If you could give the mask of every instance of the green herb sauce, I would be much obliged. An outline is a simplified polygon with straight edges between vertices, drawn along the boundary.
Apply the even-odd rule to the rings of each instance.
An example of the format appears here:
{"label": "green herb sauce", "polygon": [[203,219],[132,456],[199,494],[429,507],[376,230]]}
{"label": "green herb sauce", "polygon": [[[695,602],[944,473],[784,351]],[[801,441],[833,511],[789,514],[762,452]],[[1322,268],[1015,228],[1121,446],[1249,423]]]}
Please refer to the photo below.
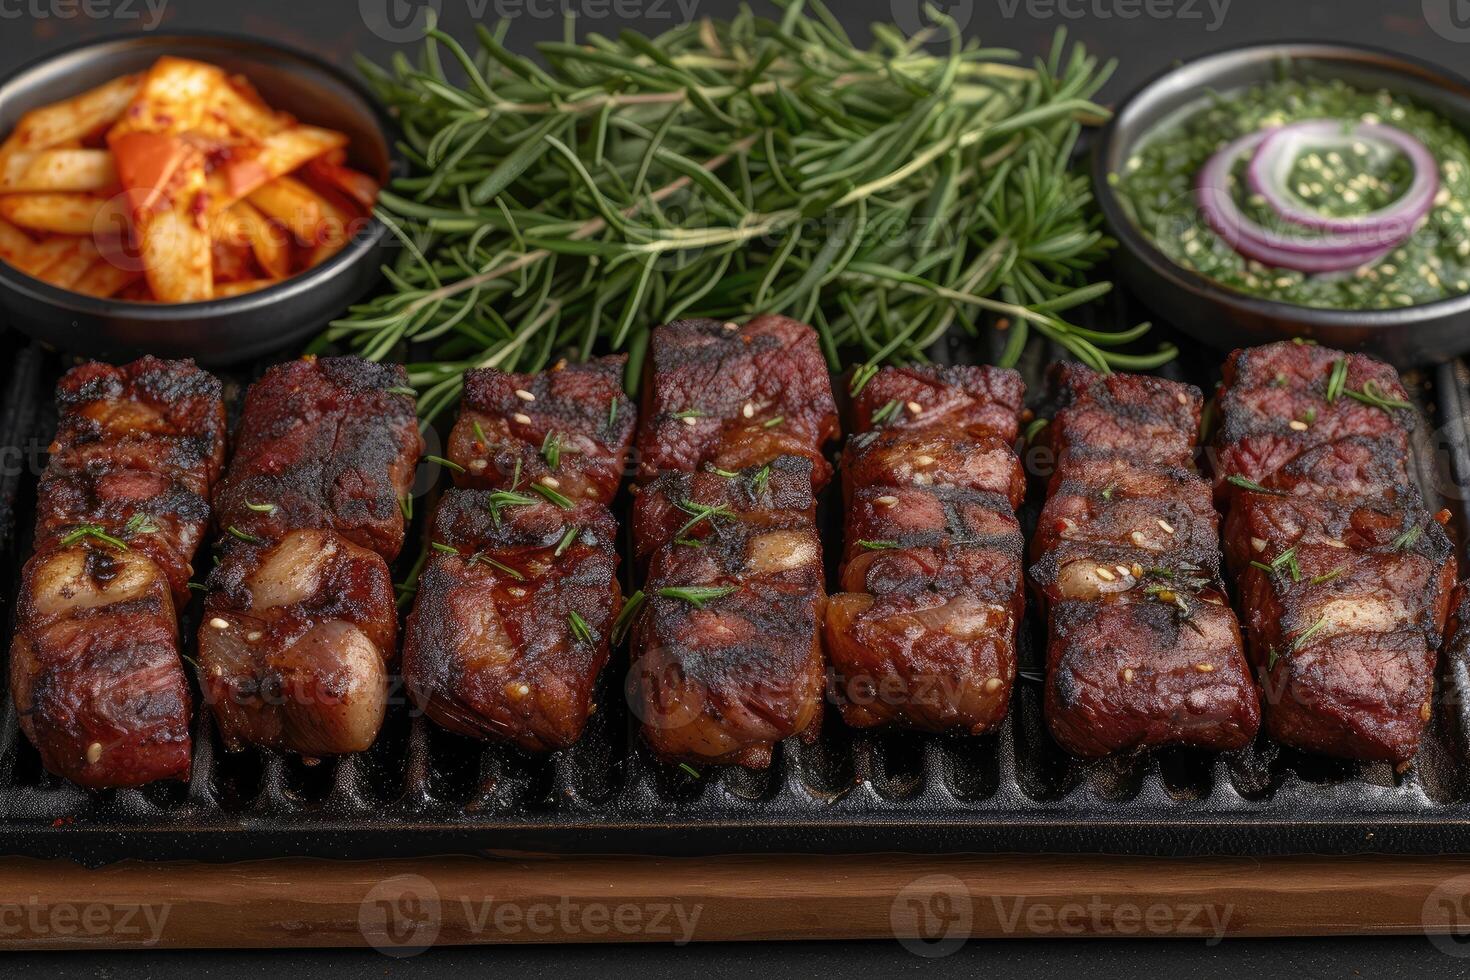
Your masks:
{"label": "green herb sauce", "polygon": [[[1380,309],[1410,306],[1470,293],[1470,139],[1439,114],[1384,90],[1365,91],[1335,80],[1284,79],[1229,93],[1214,93],[1147,134],[1120,172],[1108,176],[1134,223],[1172,260],[1228,287],[1257,296],[1315,307],[1343,309]],[[1389,124],[1420,140],[1439,162],[1441,187],[1423,226],[1379,262],[1350,272],[1315,275],[1265,265],[1242,257],[1212,231],[1197,210],[1193,189],[1199,172],[1224,144],[1258,130],[1312,118]],[[1406,191],[1413,178],[1411,163],[1399,152],[1377,153],[1372,146],[1303,151],[1291,170],[1286,188],[1304,204],[1325,216],[1349,217],[1381,210]],[[1269,224],[1269,208],[1243,181],[1244,161],[1233,168],[1231,194],[1251,220]]]}

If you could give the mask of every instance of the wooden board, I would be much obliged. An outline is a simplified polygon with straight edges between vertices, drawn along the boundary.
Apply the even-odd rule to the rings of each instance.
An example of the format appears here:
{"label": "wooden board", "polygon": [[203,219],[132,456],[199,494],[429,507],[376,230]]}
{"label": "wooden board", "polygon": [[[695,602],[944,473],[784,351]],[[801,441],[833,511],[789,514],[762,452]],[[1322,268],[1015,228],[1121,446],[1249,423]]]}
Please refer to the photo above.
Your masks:
{"label": "wooden board", "polygon": [[[1470,932],[1470,858],[1157,859],[1037,856],[739,856],[697,859],[508,856],[365,862],[276,860],[226,865],[129,862],[91,871],[62,861],[0,859],[0,946],[34,948],[157,946],[174,947],[327,947],[371,945],[397,956],[429,945],[511,942],[749,940],[824,938],[897,938],[922,954],[938,955],[976,937],[1106,935],[1195,937]],[[1437,940],[1463,953],[1470,950],[1449,937]]]}

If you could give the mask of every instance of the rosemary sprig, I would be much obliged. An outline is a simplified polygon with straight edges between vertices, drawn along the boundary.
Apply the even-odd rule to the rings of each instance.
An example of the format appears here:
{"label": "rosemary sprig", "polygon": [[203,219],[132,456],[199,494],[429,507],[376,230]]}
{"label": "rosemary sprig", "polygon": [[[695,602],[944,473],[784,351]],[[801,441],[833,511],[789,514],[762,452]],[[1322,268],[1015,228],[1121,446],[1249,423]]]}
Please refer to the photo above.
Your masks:
{"label": "rosemary sprig", "polygon": [[1333,364],[1330,370],[1325,391],[1325,400],[1330,404],[1334,403],[1344,393],[1348,367],[1348,362],[1346,358],[1338,358]]}
{"label": "rosemary sprig", "polygon": [[620,644],[631,627],[639,611],[646,601],[646,595],[639,589],[628,597],[613,624],[611,630],[611,639],[614,644]]}
{"label": "rosemary sprig", "polygon": [[1363,404],[1385,411],[1412,409],[1412,405],[1408,402],[1400,399],[1392,398],[1382,391],[1373,380],[1365,380],[1361,390],[1344,389],[1343,394],[1358,401]]}
{"label": "rosemary sprig", "polygon": [[724,597],[738,591],[739,586],[683,586],[681,587],[664,587],[655,590],[655,594],[662,597],[678,599],[688,602],[701,610],[710,601]]}
{"label": "rosemary sprig", "polygon": [[536,504],[535,498],[528,495],[511,490],[500,490],[488,494],[484,500],[491,515],[492,523],[497,529],[501,526],[502,519],[501,510],[508,506],[526,506]]}
{"label": "rosemary sprig", "polygon": [[430,350],[430,360],[408,366],[422,417],[433,418],[457,400],[462,372],[470,366],[535,371],[566,349],[585,359],[595,347],[629,352],[629,379],[639,376],[650,325],[691,314],[731,319],[755,312],[782,312],[814,323],[834,369],[843,353],[863,362],[855,378],[868,378],[878,362],[914,360],[953,327],[975,336],[995,317],[1010,321],[1005,361],[1014,364],[1031,333],[1045,335],[1096,368],[1142,369],[1173,357],[1172,346],[1142,355],[1118,352],[1149,326],[1111,333],[1069,323],[1065,312],[1107,292],[1106,283],[1083,284],[1085,274],[1111,247],[1098,225],[1086,177],[1070,165],[1080,126],[1108,115],[1092,99],[1112,70],[1058,35],[1048,55],[1025,68],[1015,54],[966,41],[950,17],[929,7],[933,28],[914,37],[878,24],[872,48],[856,47],[818,0],[779,0],[781,17],[701,18],[648,39],[630,32],[540,45],[540,65],[506,51],[502,27],[479,29],[473,51],[433,28],[418,65],[401,56],[386,67],[361,63],[369,85],[399,123],[412,172],[382,193],[377,213],[402,247],[386,272],[391,288],[331,324],[316,346],[339,343],[373,360],[401,355],[410,343]]}
{"label": "rosemary sprig", "polygon": [[575,508],[573,501],[553,488],[543,483],[536,483],[532,485],[532,489],[554,505],[564,510],[571,510]]}
{"label": "rosemary sprig", "polygon": [[694,516],[675,532],[674,537],[684,537],[690,530],[706,520],[710,520],[713,527],[713,518],[737,519],[738,515],[725,505],[704,505],[688,500],[683,500],[676,503],[679,509]]}
{"label": "rosemary sprig", "polygon": [[1299,582],[1301,578],[1301,572],[1297,557],[1297,550],[1295,546],[1284,551],[1269,563],[1264,563],[1252,560],[1249,565],[1265,572],[1269,576],[1274,576],[1284,571],[1288,572],[1293,582]]}
{"label": "rosemary sprig", "polygon": [[871,540],[861,539],[856,542],[859,547],[865,550],[889,550],[901,548],[899,542],[891,540]]}
{"label": "rosemary sprig", "polygon": [[896,399],[891,399],[877,410],[872,413],[871,418],[872,424],[880,424],[895,416],[900,407],[900,401]]}
{"label": "rosemary sprig", "polygon": [[561,557],[572,544],[580,533],[580,528],[576,527],[570,527],[564,533],[553,551],[553,557]]}
{"label": "rosemary sprig", "polygon": [[126,541],[108,533],[100,525],[92,524],[84,524],[75,528],[61,538],[59,544],[63,547],[68,547],[90,537],[121,551],[128,551],[128,546]]}
{"label": "rosemary sprig", "polygon": [[569,611],[567,617],[569,627],[575,639],[583,643],[590,644],[594,642],[592,631],[586,621],[575,611]]}
{"label": "rosemary sprig", "polygon": [[1227,476],[1227,482],[1234,486],[1254,492],[1273,495],[1281,495],[1281,491],[1271,490],[1258,483],[1247,478],[1236,475]]}

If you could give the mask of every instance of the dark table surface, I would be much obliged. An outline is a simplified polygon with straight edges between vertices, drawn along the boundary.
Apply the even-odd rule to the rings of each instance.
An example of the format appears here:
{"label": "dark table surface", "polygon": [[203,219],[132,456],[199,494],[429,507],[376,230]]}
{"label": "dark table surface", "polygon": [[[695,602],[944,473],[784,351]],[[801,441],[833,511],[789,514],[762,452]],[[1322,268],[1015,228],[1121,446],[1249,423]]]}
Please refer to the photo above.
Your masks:
{"label": "dark table surface", "polygon": [[[920,958],[894,942],[652,946],[569,946],[436,949],[410,959],[390,959],[372,951],[254,952],[226,951],[13,954],[0,959],[0,976],[208,978],[263,975],[292,977],[396,975],[434,977],[499,974],[524,978],[636,974],[645,980],[688,975],[713,978],[758,974],[770,979],[817,975],[841,969],[877,976],[922,974],[928,980],[957,976],[1108,978],[1182,973],[1198,978],[1288,975],[1299,977],[1470,976],[1470,946],[1462,958],[1443,952],[1423,937],[1312,940],[1229,940],[1214,946],[1197,941],[1015,940],[970,943],[943,959]],[[729,0],[0,0],[0,74],[49,51],[90,38],[152,30],[224,30],[275,38],[343,62],[356,51],[380,59],[411,44],[422,8],[434,7],[448,32],[464,37],[474,22],[510,17],[512,46],[524,49],[536,41],[561,36],[561,10],[574,10],[586,28],[609,34],[626,27],[657,33],[690,16],[727,16],[737,5]],[[1121,65],[1102,98],[1115,100],[1166,65],[1238,43],[1288,39],[1345,40],[1391,48],[1463,72],[1470,52],[1470,3],[1465,0],[938,0],[972,35],[1029,53],[1042,51],[1060,25],[1101,54],[1118,58]],[[870,22],[911,20],[920,0],[827,0],[840,19],[859,35]]]}

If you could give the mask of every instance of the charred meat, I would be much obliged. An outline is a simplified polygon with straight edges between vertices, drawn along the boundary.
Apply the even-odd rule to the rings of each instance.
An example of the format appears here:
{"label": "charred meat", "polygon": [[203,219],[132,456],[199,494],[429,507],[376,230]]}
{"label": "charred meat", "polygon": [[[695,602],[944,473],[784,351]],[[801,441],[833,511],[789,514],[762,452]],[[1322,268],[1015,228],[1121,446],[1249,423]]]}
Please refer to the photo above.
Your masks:
{"label": "charred meat", "polygon": [[453,479],[459,487],[489,489],[545,484],[572,500],[591,500],[610,505],[622,481],[628,452],[636,425],[636,410],[621,388],[626,355],[600,357],[583,364],[561,364],[537,375],[516,374],[487,369],[467,372],[461,413],[449,438],[448,457],[458,466]]}
{"label": "charred meat", "polygon": [[1371,358],[1304,344],[1282,343],[1234,352],[1226,363],[1217,451],[1216,498],[1226,511],[1225,549],[1254,663],[1263,681],[1268,732],[1287,745],[1340,757],[1405,763],[1414,756],[1431,710],[1434,664],[1445,624],[1455,569],[1452,547],[1442,525],[1448,514],[1430,515],[1406,468],[1415,413],[1394,369]]}
{"label": "charred meat", "polygon": [[317,756],[362,751],[374,741],[383,717],[389,668],[396,655],[396,608],[387,562],[399,553],[404,535],[403,501],[422,445],[402,369],[346,358],[306,358],[271,368],[247,393],[236,454],[215,498],[225,549],[210,578],[199,642],[203,685],[227,747],[255,745]]}
{"label": "charred meat", "polygon": [[849,440],[842,463],[846,511],[846,546],[841,576],[843,592],[830,597],[825,622],[826,646],[833,665],[832,695],[847,722],[856,727],[897,724],[928,731],[960,730],[977,735],[995,726],[1006,714],[1016,669],[1016,637],[1023,610],[1022,571],[1023,538],[1013,510],[1024,496],[1024,474],[1013,449],[1024,390],[1017,372],[983,367],[884,368],[863,387],[855,406],[861,431]]}
{"label": "charred meat", "polygon": [[736,471],[668,473],[643,488],[635,503],[634,530],[639,552],[649,560],[643,604],[634,628],[629,698],[648,744],[667,761],[768,767],[775,743],[792,736],[814,739],[820,727],[825,664],[818,634],[825,603],[821,549],[814,522],[811,463],[805,456],[781,456],[772,462]]}
{"label": "charred meat", "polygon": [[828,372],[815,331],[808,325],[780,316],[765,314],[742,326],[710,320],[679,321],[656,328],[651,336],[642,397],[642,424],[638,438],[638,479],[644,483],[668,471],[689,472],[708,464],[729,471],[763,465],[782,455],[801,455],[811,460],[813,481],[819,490],[831,479],[831,468],[821,450],[838,433],[837,415]]}
{"label": "charred meat", "polygon": [[449,442],[458,487],[446,493],[436,512],[427,563],[419,579],[415,605],[407,623],[403,672],[410,696],[437,723],[461,734],[509,741],[536,752],[564,749],[578,740],[592,712],[595,681],[609,657],[613,623],[623,604],[618,580],[617,525],[608,508],[624,473],[637,412],[620,387],[625,358],[617,355],[532,375],[483,370],[467,374],[465,402]]}
{"label": "charred meat", "polygon": [[1203,399],[1196,388],[1156,378],[1127,375],[1101,376],[1077,364],[1064,364],[1052,372],[1060,407],[1044,432],[1057,464],[1033,542],[1032,579],[1048,610],[1048,665],[1045,688],[1045,717],[1056,741],[1075,755],[1090,756],[1173,744],[1220,750],[1242,747],[1254,737],[1260,722],[1259,699],[1243,652],[1239,628],[1221,584],[1217,520],[1207,483],[1196,473],[1193,460]]}
{"label": "charred meat", "polygon": [[187,602],[193,555],[209,523],[208,493],[224,459],[225,421],[219,381],[188,362],[144,358],[119,368],[91,362],[66,373],[58,387],[59,426],[38,492],[35,554],[23,571],[11,657],[10,682],[21,725],[49,770],[90,788],[135,786],[161,779],[186,779],[191,769],[190,688],[180,656],[176,608]]}

